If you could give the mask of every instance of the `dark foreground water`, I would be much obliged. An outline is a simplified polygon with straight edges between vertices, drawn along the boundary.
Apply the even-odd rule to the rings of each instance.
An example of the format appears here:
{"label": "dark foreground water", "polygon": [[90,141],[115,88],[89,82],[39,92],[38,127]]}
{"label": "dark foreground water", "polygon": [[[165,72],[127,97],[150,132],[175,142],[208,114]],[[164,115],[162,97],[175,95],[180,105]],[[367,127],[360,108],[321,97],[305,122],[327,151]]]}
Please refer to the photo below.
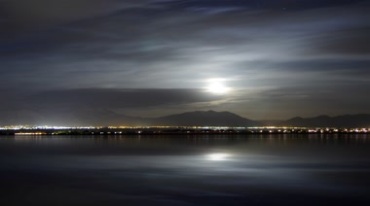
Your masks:
{"label": "dark foreground water", "polygon": [[197,205],[201,206],[214,205],[370,205],[370,136],[362,135],[311,135],[265,135],[261,136],[157,136],[153,137],[125,136],[94,137],[58,136],[34,137],[30,136],[0,137],[0,205],[115,205],[145,205],[152,206],[159,205],[180,206]]}

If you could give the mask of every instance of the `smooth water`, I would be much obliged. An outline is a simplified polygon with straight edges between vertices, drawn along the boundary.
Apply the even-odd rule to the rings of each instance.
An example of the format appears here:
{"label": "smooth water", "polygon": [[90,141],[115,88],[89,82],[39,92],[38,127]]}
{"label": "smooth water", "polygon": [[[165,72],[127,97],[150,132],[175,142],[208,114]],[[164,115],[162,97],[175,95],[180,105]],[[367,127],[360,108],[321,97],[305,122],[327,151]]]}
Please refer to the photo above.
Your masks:
{"label": "smooth water", "polygon": [[370,136],[360,135],[288,135],[234,136],[100,136],[22,136],[0,137],[0,205],[147,205],[182,205],[304,205],[370,205]]}

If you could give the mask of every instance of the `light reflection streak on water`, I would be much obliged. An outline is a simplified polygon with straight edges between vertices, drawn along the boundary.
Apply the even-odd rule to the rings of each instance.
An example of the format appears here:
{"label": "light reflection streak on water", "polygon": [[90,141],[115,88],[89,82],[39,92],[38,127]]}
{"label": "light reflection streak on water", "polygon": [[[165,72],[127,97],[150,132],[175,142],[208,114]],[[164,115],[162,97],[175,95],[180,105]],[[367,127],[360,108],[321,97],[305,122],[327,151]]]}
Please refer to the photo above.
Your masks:
{"label": "light reflection streak on water", "polygon": [[[326,137],[308,138],[297,138],[293,139],[288,137],[275,139],[270,138],[230,139],[215,139],[209,138],[185,139],[109,138],[47,138],[7,140],[0,140],[0,172],[6,171],[30,174],[50,175],[55,178],[67,176],[73,180],[71,184],[86,189],[84,185],[89,181],[103,187],[125,189],[125,183],[134,188],[137,183],[144,188],[151,188],[157,195],[164,191],[171,193],[175,191],[192,195],[236,195],[243,196],[248,189],[301,192],[305,194],[348,195],[368,194],[366,188],[369,179],[355,179],[359,175],[368,174],[370,168],[369,147],[364,139],[331,139]],[[213,161],[208,157],[218,153],[218,161]],[[126,183],[132,179],[134,183]]]}
{"label": "light reflection streak on water", "polygon": [[[341,192],[345,192],[346,190],[335,185],[329,185],[322,181],[316,181],[312,174],[324,172],[346,170],[339,165],[337,168],[329,169],[321,169],[316,167],[310,168],[307,164],[299,163],[296,159],[294,162],[278,160],[267,156],[245,155],[233,155],[233,159],[229,161],[210,161],[201,155],[161,156],[67,156],[56,158],[39,158],[35,157],[36,161],[30,161],[28,165],[24,165],[25,169],[35,167],[39,170],[50,171],[64,171],[77,172],[75,171],[90,173],[93,171],[109,174],[109,178],[118,178],[130,176],[135,177],[142,177],[146,179],[193,179],[205,178],[204,181],[210,181],[214,184],[225,185],[246,185],[287,190],[288,189],[304,189],[312,192],[319,193],[323,191]],[[39,165],[39,161],[43,162],[43,165]]]}

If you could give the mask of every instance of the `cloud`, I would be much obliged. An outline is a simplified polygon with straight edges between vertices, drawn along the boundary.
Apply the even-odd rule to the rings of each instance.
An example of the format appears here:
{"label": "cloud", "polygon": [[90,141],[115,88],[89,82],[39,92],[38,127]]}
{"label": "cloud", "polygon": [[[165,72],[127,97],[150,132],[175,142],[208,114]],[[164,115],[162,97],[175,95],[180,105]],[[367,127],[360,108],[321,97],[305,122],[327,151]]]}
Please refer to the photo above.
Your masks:
{"label": "cloud", "polygon": [[156,108],[160,107],[163,111],[167,108],[176,107],[181,107],[185,108],[189,105],[198,103],[211,104],[225,97],[209,94],[202,90],[188,89],[100,89],[92,88],[90,89],[53,90],[37,93],[24,93],[20,95],[12,95],[10,91],[6,101],[0,103],[0,110],[2,113],[2,119],[6,121],[12,120],[21,120],[23,116],[27,120],[32,123],[52,117],[55,117],[61,124],[66,123],[74,119],[82,120],[79,122],[99,122],[93,118],[100,118],[101,122],[110,120],[108,117],[115,118],[109,121],[117,120],[122,117],[119,111],[125,111],[129,110],[133,111],[138,110]]}
{"label": "cloud", "polygon": [[370,27],[360,27],[342,31],[334,31],[330,34],[328,34],[319,41],[319,46],[317,46],[317,50],[321,53],[328,53],[342,55],[370,55],[370,47],[368,43],[369,38],[370,34]]}
{"label": "cloud", "polygon": [[[253,110],[260,110],[272,111],[262,106],[278,99],[292,101],[275,107],[290,114],[300,111],[287,112],[295,102],[304,105],[302,98],[307,95],[319,101],[318,95],[313,95],[319,88],[328,91],[327,96],[334,96],[336,101],[341,101],[340,93],[344,90],[343,85],[358,85],[348,87],[348,93],[356,94],[358,87],[369,87],[368,57],[369,9],[363,1],[232,1],[152,1],[148,0],[130,1],[101,0],[53,1],[39,0],[32,3],[28,1],[1,1],[0,9],[8,11],[0,15],[0,24],[5,28],[0,35],[0,85],[3,90],[17,93],[9,96],[8,105],[19,105],[19,98],[29,94],[20,108],[33,111],[45,108],[61,107],[70,108],[87,106],[121,111],[136,108],[148,112],[142,116],[157,114],[170,110],[174,112],[199,108],[209,109],[221,108],[247,115]],[[244,91],[232,97],[219,99],[199,92],[210,78],[225,78],[229,87]],[[356,101],[343,105],[343,112],[352,111]],[[319,110],[311,107],[306,112],[313,114]],[[291,87],[294,91],[289,92],[285,89]],[[37,98],[30,94],[40,94]],[[365,97],[362,102],[370,102]],[[261,98],[260,94],[264,94],[266,98]],[[324,106],[321,114],[326,112]]]}
{"label": "cloud", "polygon": [[5,17],[3,17],[21,27],[25,27],[34,26],[38,27],[43,26],[69,22],[94,17],[115,11],[121,9],[140,7],[150,2],[149,0],[127,0],[123,1],[115,0],[35,0],[31,1],[23,0],[4,0],[0,2],[0,7],[4,12]]}
{"label": "cloud", "polygon": [[297,83],[290,86],[280,87],[280,85],[276,85],[275,88],[269,88],[251,93],[247,92],[243,95],[239,96],[239,102],[237,98],[230,104],[221,105],[214,110],[226,110],[233,111],[245,117],[253,119],[287,119],[296,116],[310,117],[322,114],[332,115],[345,114],[349,114],[370,113],[370,110],[368,106],[370,99],[367,94],[366,96],[368,84],[367,82],[357,83],[348,83],[337,81],[329,81],[324,84],[312,84],[309,86]]}
{"label": "cloud", "polygon": [[31,96],[27,100],[32,102],[33,101],[39,105],[45,106],[50,105],[54,108],[54,105],[61,105],[81,107],[81,106],[101,108],[110,108],[114,109],[121,108],[135,108],[170,105],[175,104],[184,104],[198,102],[206,102],[218,100],[221,97],[208,94],[202,90],[188,89],[74,89],[72,90],[59,90],[43,92],[39,94]]}
{"label": "cloud", "polygon": [[370,61],[366,58],[353,58],[345,59],[331,58],[327,59],[324,58],[320,59],[297,59],[290,61],[271,61],[267,60],[263,61],[262,60],[254,61],[248,61],[241,63],[238,67],[242,68],[248,66],[253,68],[254,72],[262,71],[269,72],[278,72],[288,74],[290,73],[301,74],[305,76],[310,75],[328,75],[325,77],[329,78],[341,76],[344,77],[358,77],[359,79],[366,78],[370,75],[370,72],[368,68]]}
{"label": "cloud", "polygon": [[[253,0],[190,0],[186,1],[178,0],[162,1],[158,3],[160,4],[170,6],[171,8],[184,9],[190,9],[194,8],[194,11],[205,11],[206,8],[215,10],[225,8],[241,8],[253,10],[272,9],[297,10],[312,9],[324,7],[328,7],[341,5],[352,4],[363,1],[364,0],[310,0],[288,1],[266,0],[261,0],[257,1]],[[196,10],[197,7],[200,10]]]}

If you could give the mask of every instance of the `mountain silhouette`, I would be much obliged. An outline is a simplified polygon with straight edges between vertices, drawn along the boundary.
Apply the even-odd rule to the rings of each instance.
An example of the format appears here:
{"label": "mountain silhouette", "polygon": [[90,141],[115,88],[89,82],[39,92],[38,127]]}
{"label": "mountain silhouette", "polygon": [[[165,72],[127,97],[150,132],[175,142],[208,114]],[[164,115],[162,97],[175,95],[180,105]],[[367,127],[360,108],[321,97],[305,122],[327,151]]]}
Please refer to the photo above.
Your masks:
{"label": "mountain silhouette", "polygon": [[[286,120],[275,120],[271,121],[265,120],[260,121],[248,119],[227,111],[218,112],[210,110],[208,111],[197,111],[171,115],[155,118],[146,118],[132,117],[121,115],[121,123],[128,125],[164,126],[234,126],[232,127],[240,126],[244,127],[261,126],[284,126],[307,127],[338,127],[342,128],[347,127],[363,127],[370,128],[370,115],[368,114],[344,115],[331,117],[326,115],[322,115],[308,118],[296,117]],[[115,123],[119,123],[119,117],[115,115]]]}
{"label": "mountain silhouette", "polygon": [[280,123],[283,124],[290,126],[295,126],[316,127],[370,127],[370,115],[368,114],[359,114],[355,115],[344,115],[332,117],[325,115],[310,118],[306,118],[296,117]]}
{"label": "mountain silhouette", "polygon": [[198,111],[172,115],[152,119],[152,124],[163,125],[174,126],[172,125],[187,126],[255,126],[260,124],[256,121],[250,120],[229,112],[217,112],[210,110],[208,111]]}
{"label": "mountain silhouette", "polygon": [[13,119],[9,118],[11,121],[0,123],[4,125],[15,125],[20,123],[31,125],[53,125],[72,126],[79,125],[84,126],[88,125],[97,126],[118,126],[122,125],[133,126],[227,126],[234,127],[239,126],[243,127],[262,126],[285,126],[308,127],[338,127],[342,128],[349,127],[355,127],[370,128],[370,114],[360,114],[333,116],[322,115],[308,118],[296,117],[286,120],[254,120],[242,117],[236,114],[227,111],[217,112],[212,110],[206,111],[200,111],[188,112],[153,118],[138,117],[121,114],[109,110],[99,109],[92,110],[90,109],[80,109],[79,112],[71,112],[67,109],[61,109],[55,108],[53,112],[45,113],[31,113],[27,116],[21,115],[13,115]]}

